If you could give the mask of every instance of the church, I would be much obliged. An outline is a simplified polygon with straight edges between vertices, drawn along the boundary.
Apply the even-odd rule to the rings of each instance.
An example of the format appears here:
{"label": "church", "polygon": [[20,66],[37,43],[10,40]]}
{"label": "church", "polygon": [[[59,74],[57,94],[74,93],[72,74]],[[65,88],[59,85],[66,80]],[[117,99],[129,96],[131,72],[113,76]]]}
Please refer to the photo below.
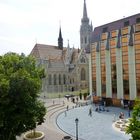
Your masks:
{"label": "church", "polygon": [[80,33],[80,49],[78,48],[70,47],[69,42],[68,43],[66,47],[63,46],[63,39],[61,30],[61,26],[59,30],[58,42],[58,46],[43,44],[35,44],[35,45],[31,52],[31,55],[35,57],[37,64],[37,66],[43,66],[45,70],[46,76],[43,80],[42,85],[42,96],[46,97],[48,93],[59,93],[71,91],[79,91],[83,89],[89,89],[89,60],[90,52],[91,34],[93,29],[92,24],[91,22],[89,25],[89,19],[87,15],[86,1],[84,0],[83,11],[83,16],[81,20]]}

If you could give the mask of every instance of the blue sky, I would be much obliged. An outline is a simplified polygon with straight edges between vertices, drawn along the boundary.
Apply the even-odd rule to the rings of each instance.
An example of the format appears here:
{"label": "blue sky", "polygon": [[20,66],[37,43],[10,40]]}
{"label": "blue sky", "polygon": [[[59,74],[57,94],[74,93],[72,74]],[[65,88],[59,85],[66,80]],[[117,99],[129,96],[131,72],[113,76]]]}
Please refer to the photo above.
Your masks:
{"label": "blue sky", "polygon": [[[69,38],[70,46],[77,48],[80,46],[79,40],[79,34],[81,22],[83,11],[83,4],[84,0],[0,0],[0,55],[10,51],[20,53],[22,52],[28,55],[34,46],[36,42],[44,44],[57,45],[57,42],[60,24],[61,22],[62,34],[64,42],[64,46],[67,46],[67,41]],[[115,1],[111,0],[86,0],[87,6],[88,17],[92,20],[93,27],[105,24],[119,19],[139,13],[140,0],[119,0]]]}

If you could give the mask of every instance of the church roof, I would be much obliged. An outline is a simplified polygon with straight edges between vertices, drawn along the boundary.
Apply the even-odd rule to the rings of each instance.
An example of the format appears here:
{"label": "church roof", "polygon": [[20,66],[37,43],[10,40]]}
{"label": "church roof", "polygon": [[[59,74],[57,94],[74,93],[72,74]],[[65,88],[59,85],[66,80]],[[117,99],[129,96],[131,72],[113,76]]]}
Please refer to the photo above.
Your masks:
{"label": "church roof", "polygon": [[37,44],[36,44],[31,52],[31,55],[36,56],[34,57],[42,59],[46,59],[51,60],[49,59],[61,60],[62,58],[62,50],[59,49],[58,46],[51,45]]}
{"label": "church roof", "polygon": [[[64,47],[63,50],[59,49],[58,46],[51,45],[39,44],[35,44],[34,48],[33,49],[30,54],[34,56],[36,58],[40,59],[44,59],[59,63],[65,59],[67,54],[66,51],[67,53],[67,48]],[[74,49],[72,56],[71,63],[75,63],[78,58],[78,49]]]}

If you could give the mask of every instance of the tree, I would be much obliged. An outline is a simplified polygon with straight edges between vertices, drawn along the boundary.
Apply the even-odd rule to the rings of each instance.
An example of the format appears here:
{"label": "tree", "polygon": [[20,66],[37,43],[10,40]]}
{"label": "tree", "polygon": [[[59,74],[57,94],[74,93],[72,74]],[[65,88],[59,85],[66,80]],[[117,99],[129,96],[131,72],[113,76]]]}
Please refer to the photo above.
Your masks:
{"label": "tree", "polygon": [[134,108],[133,109],[132,118],[130,119],[130,123],[128,127],[127,126],[127,130],[126,133],[131,134],[131,135],[133,139],[134,140],[139,140],[140,138],[140,100],[137,99],[135,102]]}
{"label": "tree", "polygon": [[19,135],[24,132],[35,128],[37,123],[41,124],[44,120],[44,118],[43,118],[46,113],[46,109],[42,103],[38,99],[39,93],[41,86],[41,80],[45,75],[44,76],[44,71],[42,68],[36,67],[35,62],[35,61],[31,56],[19,55],[15,53],[8,53],[0,57],[0,140],[16,140],[16,136]]}

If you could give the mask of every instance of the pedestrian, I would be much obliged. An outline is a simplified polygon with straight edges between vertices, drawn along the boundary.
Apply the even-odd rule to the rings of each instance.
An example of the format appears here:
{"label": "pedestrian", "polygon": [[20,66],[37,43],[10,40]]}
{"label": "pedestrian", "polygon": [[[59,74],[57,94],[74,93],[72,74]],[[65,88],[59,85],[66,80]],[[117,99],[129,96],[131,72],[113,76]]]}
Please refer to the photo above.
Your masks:
{"label": "pedestrian", "polygon": [[113,122],[117,121],[116,120],[116,115],[114,113],[113,118]]}
{"label": "pedestrian", "polygon": [[78,101],[78,97],[76,97],[77,103]]}
{"label": "pedestrian", "polygon": [[65,110],[65,118],[67,116],[67,112]]}
{"label": "pedestrian", "polygon": [[92,109],[90,107],[89,112],[89,116],[92,116]]}
{"label": "pedestrian", "polygon": [[128,117],[132,116],[131,115],[130,112],[130,108],[128,108]]}
{"label": "pedestrian", "polygon": [[69,107],[67,104],[67,112],[69,108]]}
{"label": "pedestrian", "polygon": [[54,106],[55,102],[53,99],[53,104]]}
{"label": "pedestrian", "polygon": [[63,100],[63,105],[64,107],[65,103]]}

